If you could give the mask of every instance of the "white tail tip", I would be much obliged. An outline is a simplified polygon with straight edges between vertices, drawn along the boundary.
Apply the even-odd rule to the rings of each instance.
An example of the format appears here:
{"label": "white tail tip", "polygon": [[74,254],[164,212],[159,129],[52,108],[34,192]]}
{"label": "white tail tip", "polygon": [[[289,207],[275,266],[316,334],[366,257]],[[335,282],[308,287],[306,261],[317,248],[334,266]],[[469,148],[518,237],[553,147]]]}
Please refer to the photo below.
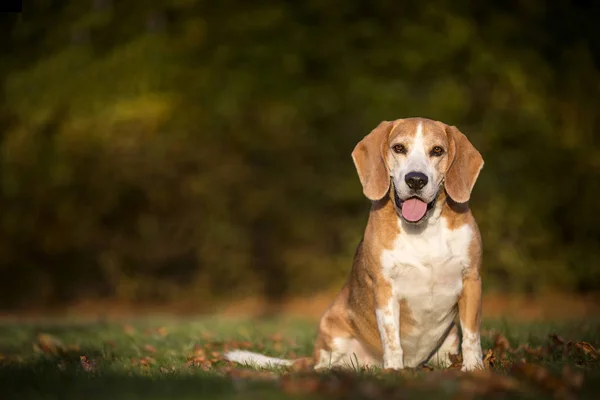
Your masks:
{"label": "white tail tip", "polygon": [[227,360],[251,366],[257,367],[288,366],[292,365],[292,361],[278,358],[270,357],[257,353],[241,350],[232,350],[234,351],[227,352],[224,356]]}

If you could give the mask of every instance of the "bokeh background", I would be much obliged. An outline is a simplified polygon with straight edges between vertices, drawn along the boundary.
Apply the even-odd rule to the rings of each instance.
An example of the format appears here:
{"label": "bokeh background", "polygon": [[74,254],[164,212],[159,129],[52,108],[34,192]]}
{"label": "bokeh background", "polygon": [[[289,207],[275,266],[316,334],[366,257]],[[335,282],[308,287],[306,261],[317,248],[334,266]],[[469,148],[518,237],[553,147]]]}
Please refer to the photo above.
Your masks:
{"label": "bokeh background", "polygon": [[349,271],[354,251],[364,231],[370,204],[363,196],[350,156],[353,146],[382,120],[419,115],[457,125],[483,154],[486,164],[472,196],[472,208],[484,236],[484,282],[486,293],[597,292],[600,288],[600,116],[600,37],[598,30],[599,2],[579,0],[435,1],[327,1],[87,0],[69,1],[29,0],[22,14],[1,14],[4,48],[0,61],[0,303],[3,311],[107,300],[135,304],[191,301],[202,310],[217,302],[259,296],[274,304],[294,296],[309,296],[338,288]]}

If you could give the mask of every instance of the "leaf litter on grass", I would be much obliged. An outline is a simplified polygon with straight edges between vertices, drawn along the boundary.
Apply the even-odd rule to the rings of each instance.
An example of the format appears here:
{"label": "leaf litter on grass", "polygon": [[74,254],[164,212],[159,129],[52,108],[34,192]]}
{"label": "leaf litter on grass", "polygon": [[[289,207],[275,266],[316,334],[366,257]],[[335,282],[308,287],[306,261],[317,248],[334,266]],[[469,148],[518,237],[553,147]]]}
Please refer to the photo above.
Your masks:
{"label": "leaf litter on grass", "polygon": [[[528,343],[512,346],[507,337],[498,332],[487,332],[489,346],[484,353],[485,370],[466,373],[460,372],[462,362],[460,354],[451,358],[452,364],[448,369],[437,369],[430,367],[392,371],[376,369],[335,370],[317,373],[313,370],[314,360],[308,357],[295,358],[296,341],[287,339],[285,334],[277,333],[258,340],[226,340],[212,333],[204,332],[193,335],[194,341],[183,354],[168,348],[175,343],[167,327],[141,330],[131,325],[125,325],[120,334],[129,337],[138,353],[125,364],[131,373],[154,374],[178,376],[185,372],[215,375],[230,381],[233,388],[243,390],[253,387],[253,382],[263,382],[286,395],[298,394],[324,396],[328,398],[341,398],[351,395],[370,399],[396,397],[408,398],[410,393],[442,393],[454,398],[467,398],[509,395],[534,394],[568,400],[576,398],[585,386],[585,372],[599,367],[600,359],[597,349],[588,341],[567,340],[553,333],[534,346]],[[58,371],[65,373],[78,370],[93,375],[107,367],[116,359],[107,357],[107,352],[90,354],[81,349],[79,343],[72,344],[47,333],[39,333],[32,344],[35,356],[51,360]],[[289,368],[253,369],[223,360],[223,352],[233,348],[259,351],[262,347],[277,356],[293,356],[294,364]],[[102,341],[118,359],[123,359],[119,352],[121,345],[116,337],[103,337]],[[0,361],[0,365],[14,362],[12,356],[4,356]],[[153,343],[147,343],[148,335],[152,336]]]}
{"label": "leaf litter on grass", "polygon": [[[364,370],[365,374],[358,374],[354,371],[334,370],[328,373],[318,373],[313,371],[310,359],[299,360],[281,373],[271,370],[250,370],[237,367],[228,368],[226,375],[235,381],[237,387],[242,386],[240,380],[249,379],[275,381],[283,392],[289,394],[319,394],[327,397],[344,398],[348,393],[361,394],[364,398],[401,397],[405,390],[421,391],[440,389],[464,398],[470,398],[500,394],[531,394],[536,392],[567,400],[574,399],[584,383],[584,374],[566,363],[560,373],[553,372],[545,364],[558,354],[563,358],[575,363],[575,367],[581,367],[583,363],[592,363],[598,361],[598,353],[591,343],[567,341],[555,335],[550,335],[546,346],[531,347],[526,344],[513,348],[505,336],[495,333],[493,347],[487,350],[483,359],[485,369],[471,372],[460,372],[462,361],[460,354],[452,357],[452,365],[446,369],[435,369],[429,366],[414,369],[408,368],[399,371],[391,370]],[[400,378],[391,385],[381,380],[386,376]]]}

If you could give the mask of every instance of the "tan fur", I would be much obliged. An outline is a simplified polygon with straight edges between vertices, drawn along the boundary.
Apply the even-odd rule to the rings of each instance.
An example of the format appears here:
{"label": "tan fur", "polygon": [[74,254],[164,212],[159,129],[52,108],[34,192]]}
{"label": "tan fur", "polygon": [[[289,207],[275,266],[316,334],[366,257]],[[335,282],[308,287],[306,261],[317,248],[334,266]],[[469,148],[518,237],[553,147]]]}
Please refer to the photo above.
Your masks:
{"label": "tan fur", "polygon": [[[336,337],[358,338],[376,357],[382,358],[382,346],[375,315],[376,304],[383,304],[392,297],[391,287],[382,276],[379,261],[382,250],[390,248],[396,236],[402,234],[397,222],[398,218],[391,193],[389,172],[386,165],[389,154],[389,144],[395,141],[399,142],[415,132],[415,124],[425,120],[418,119],[383,122],[357,145],[352,154],[365,196],[374,201],[363,240],[358,246],[350,275],[342,290],[322,317],[314,350],[315,361],[318,365],[321,349],[330,351],[332,347],[331,340]],[[440,166],[445,172],[445,184],[448,195],[442,190],[436,202],[436,207],[442,207],[441,217],[445,220],[449,229],[457,229],[468,223],[473,230],[473,238],[470,246],[471,264],[464,276],[462,293],[458,304],[460,319],[471,332],[478,332],[481,312],[481,281],[479,275],[481,260],[481,240],[478,229],[467,202],[476,179],[483,164],[481,156],[457,129],[436,121],[427,122],[423,127],[428,145],[440,145],[449,151],[447,159]],[[404,337],[415,323],[406,301],[400,301],[400,337]],[[451,346],[459,346],[453,336]],[[394,335],[386,329],[385,335]],[[453,325],[452,332],[456,332],[457,327]]]}
{"label": "tan fur", "polygon": [[447,126],[446,131],[450,142],[449,155],[451,163],[445,177],[445,187],[448,194],[456,203],[464,203],[468,201],[475,182],[482,168],[484,163],[481,155],[461,132],[455,126]]}
{"label": "tan fur", "polygon": [[[321,319],[314,351],[315,360],[318,365],[321,349],[331,351],[331,340],[335,337],[355,337],[361,339],[377,357],[382,357],[382,349],[380,335],[375,318],[375,302],[388,302],[392,295],[390,286],[383,278],[379,269],[373,268],[369,260],[378,255],[383,249],[391,247],[393,239],[400,231],[396,222],[397,216],[391,198],[387,197],[373,204],[364,240],[359,244],[355,257],[353,266],[348,280]],[[414,320],[405,300],[400,302],[401,328],[400,336],[406,335],[414,324]]]}
{"label": "tan fur", "polygon": [[383,121],[370,133],[358,143],[352,153],[352,157],[354,162],[363,188],[363,192],[366,197],[371,200],[379,200],[384,197],[389,188],[389,172],[384,161],[384,153],[383,144],[387,142],[387,138],[394,123],[387,121]]}
{"label": "tan fur", "polygon": [[445,204],[442,212],[442,216],[446,221],[448,228],[453,230],[459,228],[465,224],[469,225],[473,232],[473,239],[469,248],[471,263],[471,267],[467,270],[463,276],[463,292],[459,301],[459,318],[471,332],[475,332],[479,330],[481,307],[481,284],[480,271],[482,260],[482,247],[480,231],[470,210],[467,203],[455,203],[452,199],[448,198]]}

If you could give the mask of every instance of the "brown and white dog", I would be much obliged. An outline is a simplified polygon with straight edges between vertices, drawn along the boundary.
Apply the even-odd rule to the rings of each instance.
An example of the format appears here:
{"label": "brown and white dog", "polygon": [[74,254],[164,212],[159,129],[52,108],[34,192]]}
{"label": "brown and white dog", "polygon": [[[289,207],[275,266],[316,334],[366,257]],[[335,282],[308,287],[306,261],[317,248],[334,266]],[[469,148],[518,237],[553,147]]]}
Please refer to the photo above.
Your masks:
{"label": "brown and white dog", "polygon": [[[459,336],[455,318],[458,314],[462,333],[463,372],[483,367],[480,338],[481,300],[481,236],[468,206],[470,195],[484,162],[480,154],[456,127],[424,118],[409,118],[383,122],[359,142],[352,153],[364,195],[373,202],[364,236],[358,247],[350,275],[345,285],[321,318],[314,350],[315,369],[344,366],[380,366],[384,368],[400,369],[430,363],[448,367],[451,363],[450,356],[459,353]],[[225,354],[229,360],[258,366],[277,365],[291,365],[293,361],[268,357],[245,351],[236,350]]]}

